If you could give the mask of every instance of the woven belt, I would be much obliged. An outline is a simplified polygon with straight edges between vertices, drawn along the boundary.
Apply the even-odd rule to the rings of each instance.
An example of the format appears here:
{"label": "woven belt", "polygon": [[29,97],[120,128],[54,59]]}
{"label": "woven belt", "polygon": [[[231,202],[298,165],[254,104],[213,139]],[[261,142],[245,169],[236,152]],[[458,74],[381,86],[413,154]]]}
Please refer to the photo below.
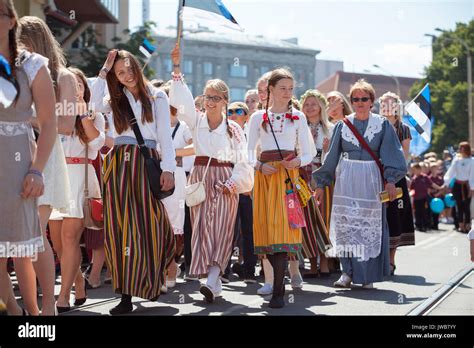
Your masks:
{"label": "woven belt", "polygon": [[[71,157],[66,157],[66,163],[69,164],[85,164],[85,158]],[[93,164],[93,160],[89,159],[88,158],[88,163],[91,164]]]}
{"label": "woven belt", "polygon": [[[260,162],[266,163],[265,162],[281,161],[280,151],[276,150],[272,150],[270,151],[263,151],[260,155]],[[291,154],[295,154],[296,155],[294,151],[282,150],[281,153],[283,157],[284,158]]]}
{"label": "woven belt", "polygon": [[[214,158],[212,158],[210,162],[210,166],[217,167],[229,167],[233,168],[233,163],[229,162],[222,162]],[[195,158],[194,165],[197,166],[206,166],[209,160],[209,156],[196,156]]]}

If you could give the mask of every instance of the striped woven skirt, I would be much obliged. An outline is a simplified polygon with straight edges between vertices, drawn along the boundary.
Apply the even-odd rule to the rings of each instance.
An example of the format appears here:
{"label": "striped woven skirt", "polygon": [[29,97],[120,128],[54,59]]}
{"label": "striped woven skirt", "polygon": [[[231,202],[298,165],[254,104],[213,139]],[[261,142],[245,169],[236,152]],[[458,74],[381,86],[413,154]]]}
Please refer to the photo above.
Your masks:
{"label": "striped woven skirt", "polygon": [[[104,172],[103,184],[105,245],[106,259],[109,268],[112,274],[112,285],[115,292],[152,300],[156,300],[160,294],[161,287],[165,280],[164,276],[167,268],[173,259],[175,251],[175,242],[172,228],[163,205],[160,200],[154,198],[150,190],[144,164],[144,159],[136,145],[117,145],[105,156],[103,168]],[[152,157],[158,158],[157,150],[150,150]]]}
{"label": "striped woven skirt", "polygon": [[[287,208],[285,204],[286,186],[285,182],[286,178],[286,173],[283,166],[277,161],[267,162],[279,171],[272,175],[265,175],[258,171],[256,172],[254,190],[253,220],[254,238],[254,246],[255,254],[271,254],[280,252],[293,253],[299,253],[302,249],[302,233],[300,228],[294,229],[289,226],[287,212]],[[298,177],[298,169],[287,170],[292,180]]]}
{"label": "striped woven skirt", "polygon": [[[206,194],[206,198],[204,202],[190,209],[192,231],[191,249],[192,247],[192,259],[190,269],[190,274],[198,276],[203,276],[207,274],[209,266],[219,266],[222,272],[224,272],[232,252],[232,248],[234,232],[234,227],[236,218],[239,198],[238,194],[226,194],[222,193],[222,184],[232,176],[232,167],[214,166],[210,166],[204,181]],[[205,165],[195,165],[190,177],[190,183],[195,183],[202,180],[205,169]]]}

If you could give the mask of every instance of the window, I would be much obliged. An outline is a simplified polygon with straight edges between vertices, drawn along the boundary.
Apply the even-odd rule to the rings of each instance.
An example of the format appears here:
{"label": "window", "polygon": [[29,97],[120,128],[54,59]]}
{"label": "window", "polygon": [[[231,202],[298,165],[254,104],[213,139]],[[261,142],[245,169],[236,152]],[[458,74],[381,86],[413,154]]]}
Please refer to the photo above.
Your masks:
{"label": "window", "polygon": [[203,74],[206,76],[212,76],[213,74],[213,64],[210,62],[204,62],[203,65]]}
{"label": "window", "polygon": [[193,61],[191,60],[184,60],[184,66],[183,73],[186,74],[192,74],[193,72]]}
{"label": "window", "polygon": [[230,76],[233,77],[246,78],[248,73],[248,66],[244,64],[240,64],[242,65],[231,65],[230,68]]}
{"label": "window", "polygon": [[244,101],[245,99],[245,97],[246,89],[242,88],[230,88],[230,93],[231,101]]}
{"label": "window", "polygon": [[172,63],[171,59],[167,58],[163,60],[163,66],[165,74],[166,75],[170,74],[172,71]]}

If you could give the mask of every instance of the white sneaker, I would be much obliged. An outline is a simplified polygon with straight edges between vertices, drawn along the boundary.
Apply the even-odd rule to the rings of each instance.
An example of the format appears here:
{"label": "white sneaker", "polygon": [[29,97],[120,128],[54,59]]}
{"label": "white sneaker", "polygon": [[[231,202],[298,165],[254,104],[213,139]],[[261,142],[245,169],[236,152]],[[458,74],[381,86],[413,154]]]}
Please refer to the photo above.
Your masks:
{"label": "white sneaker", "polygon": [[160,292],[164,294],[166,294],[168,291],[168,289],[165,283],[163,286],[162,284],[161,290]]}
{"label": "white sneaker", "polygon": [[343,273],[339,279],[335,282],[332,284],[336,287],[341,288],[350,288],[351,286],[352,279],[345,273]]}
{"label": "white sneaker", "polygon": [[176,277],[177,279],[181,274],[182,272],[180,267],[178,265]]}
{"label": "white sneaker", "polygon": [[301,274],[298,272],[295,276],[294,274],[292,278],[291,276],[291,285],[293,289],[297,289],[295,288],[302,289],[303,287],[303,280]]}
{"label": "white sneaker", "polygon": [[273,293],[273,286],[270,284],[265,283],[262,287],[257,290],[257,294],[262,295],[269,295]]}
{"label": "white sneaker", "polygon": [[166,287],[169,289],[174,288],[176,284],[176,280],[167,280],[166,283]]}
{"label": "white sneaker", "polygon": [[373,289],[374,287],[373,283],[367,283],[369,284],[364,284],[362,287],[362,288],[367,289]]}

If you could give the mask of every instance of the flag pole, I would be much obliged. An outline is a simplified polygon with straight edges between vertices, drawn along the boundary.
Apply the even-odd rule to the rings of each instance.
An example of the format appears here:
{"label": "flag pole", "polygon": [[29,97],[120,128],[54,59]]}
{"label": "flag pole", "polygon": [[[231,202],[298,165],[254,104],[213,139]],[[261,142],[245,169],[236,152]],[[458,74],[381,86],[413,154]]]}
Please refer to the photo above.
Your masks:
{"label": "flag pole", "polygon": [[181,41],[183,29],[183,21],[182,17],[183,11],[184,1],[186,0],[178,0],[179,2],[178,10],[177,15],[177,42],[176,40],[181,52]]}

